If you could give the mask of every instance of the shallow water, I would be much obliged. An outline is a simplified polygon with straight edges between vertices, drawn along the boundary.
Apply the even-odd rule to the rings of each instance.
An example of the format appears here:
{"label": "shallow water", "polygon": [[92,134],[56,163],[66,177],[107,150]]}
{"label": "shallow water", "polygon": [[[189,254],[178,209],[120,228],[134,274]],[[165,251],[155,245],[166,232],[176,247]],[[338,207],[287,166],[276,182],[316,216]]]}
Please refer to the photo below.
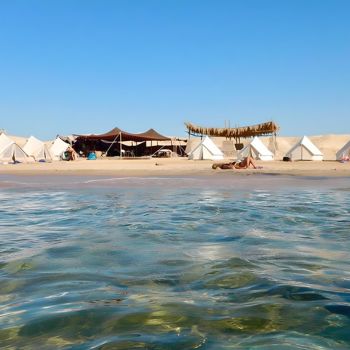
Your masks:
{"label": "shallow water", "polygon": [[67,178],[0,178],[0,349],[233,349],[350,349],[350,179],[310,179],[269,176],[240,176],[216,178],[148,178],[143,179]]}

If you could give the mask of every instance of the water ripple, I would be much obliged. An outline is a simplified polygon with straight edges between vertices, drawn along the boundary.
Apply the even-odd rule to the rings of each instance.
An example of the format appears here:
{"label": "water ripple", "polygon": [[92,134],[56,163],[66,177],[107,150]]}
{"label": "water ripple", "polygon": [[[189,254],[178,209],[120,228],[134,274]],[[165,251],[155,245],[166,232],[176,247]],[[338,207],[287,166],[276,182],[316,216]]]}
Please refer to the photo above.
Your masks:
{"label": "water ripple", "polygon": [[[4,189],[0,192],[0,341],[3,349],[199,349],[348,349],[350,345],[350,268],[349,258],[350,198],[347,191],[329,186],[306,187],[302,186],[261,187],[248,190],[236,178],[235,189],[225,186],[201,187],[191,179],[186,186],[167,186],[167,179],[148,179],[143,186],[134,186],[136,179],[122,179],[123,186],[40,189],[34,188]],[[349,188],[349,184],[343,183],[341,188]],[[115,185],[115,179],[106,181]]]}

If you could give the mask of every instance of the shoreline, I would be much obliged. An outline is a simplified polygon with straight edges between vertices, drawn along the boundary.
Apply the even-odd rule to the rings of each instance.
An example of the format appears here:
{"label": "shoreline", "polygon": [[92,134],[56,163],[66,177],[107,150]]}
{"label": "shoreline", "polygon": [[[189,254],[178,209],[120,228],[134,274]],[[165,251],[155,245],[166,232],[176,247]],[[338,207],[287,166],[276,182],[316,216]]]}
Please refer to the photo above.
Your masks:
{"label": "shoreline", "polygon": [[25,176],[69,176],[108,176],[121,177],[186,176],[193,176],[197,177],[204,176],[226,176],[258,174],[273,175],[281,175],[315,177],[346,177],[350,176],[350,162],[342,163],[334,161],[324,161],[320,162],[312,161],[297,161],[293,162],[273,161],[256,161],[257,166],[262,167],[262,169],[230,169],[226,170],[216,169],[212,169],[212,164],[231,161],[225,160],[216,162],[210,161],[192,161],[185,158],[153,158],[151,159],[101,159],[90,161],[84,159],[80,159],[76,161],[68,162],[36,163],[0,165],[0,175]]}

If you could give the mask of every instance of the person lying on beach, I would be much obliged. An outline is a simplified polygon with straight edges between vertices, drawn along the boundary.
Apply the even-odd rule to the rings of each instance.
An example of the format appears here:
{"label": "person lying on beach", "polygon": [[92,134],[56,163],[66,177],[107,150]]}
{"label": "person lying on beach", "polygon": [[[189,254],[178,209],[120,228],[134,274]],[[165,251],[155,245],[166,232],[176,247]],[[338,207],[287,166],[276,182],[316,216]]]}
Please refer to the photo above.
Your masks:
{"label": "person lying on beach", "polygon": [[221,163],[213,164],[212,167],[214,169],[220,168],[221,169],[246,169],[250,167],[248,166],[252,166],[255,169],[257,169],[257,167],[250,156],[244,158],[240,161],[227,163]]}

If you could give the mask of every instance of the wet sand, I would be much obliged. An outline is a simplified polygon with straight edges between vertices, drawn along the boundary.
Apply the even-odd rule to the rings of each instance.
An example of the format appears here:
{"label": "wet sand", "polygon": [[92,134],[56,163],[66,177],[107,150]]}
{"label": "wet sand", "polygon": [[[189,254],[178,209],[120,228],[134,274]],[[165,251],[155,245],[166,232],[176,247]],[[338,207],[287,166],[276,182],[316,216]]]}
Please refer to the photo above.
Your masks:
{"label": "wet sand", "polygon": [[129,176],[133,177],[164,176],[208,176],[260,174],[272,174],[319,177],[330,176],[350,176],[350,163],[342,163],[334,161],[324,161],[320,162],[312,161],[298,161],[294,162],[272,161],[268,162],[260,161],[256,161],[257,166],[262,167],[261,169],[240,169],[228,170],[212,169],[213,161],[192,161],[185,158],[174,158],[172,159],[161,158],[157,159],[100,159],[93,161],[89,161],[85,159],[81,159],[71,162],[36,163],[22,164],[15,164],[0,165],[0,174],[9,175],[23,175],[27,176],[46,175],[53,175],[57,176],[64,175],[91,176],[113,176],[120,177]]}

